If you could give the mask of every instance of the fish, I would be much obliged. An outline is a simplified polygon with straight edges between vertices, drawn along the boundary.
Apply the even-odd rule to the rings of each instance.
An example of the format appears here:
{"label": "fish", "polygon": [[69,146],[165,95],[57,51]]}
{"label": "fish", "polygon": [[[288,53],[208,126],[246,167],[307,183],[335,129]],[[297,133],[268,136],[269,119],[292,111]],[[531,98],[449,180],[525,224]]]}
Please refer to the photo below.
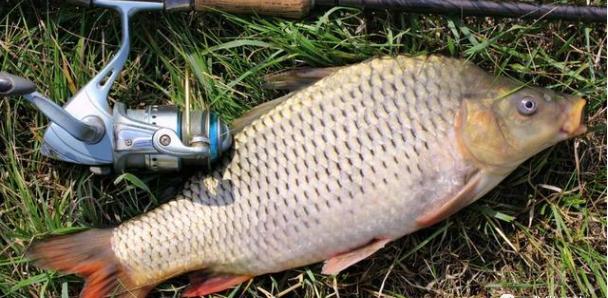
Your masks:
{"label": "fish", "polygon": [[322,262],[322,274],[335,275],[366,258],[401,237],[440,222],[483,196],[531,156],[559,142],[586,133],[583,121],[584,99],[580,96],[564,94],[488,73],[469,61],[437,55],[411,57],[400,55],[373,58],[353,65],[317,70],[291,70],[272,77],[275,86],[291,89],[291,93],[256,107],[232,123],[234,146],[228,157],[210,172],[194,175],[174,199],[148,212],[109,229],[95,229],[33,242],[25,254],[40,267],[80,275],[86,279],[80,297],[145,297],[158,283],[190,271],[192,283],[181,293],[188,298],[223,291],[258,276]]}

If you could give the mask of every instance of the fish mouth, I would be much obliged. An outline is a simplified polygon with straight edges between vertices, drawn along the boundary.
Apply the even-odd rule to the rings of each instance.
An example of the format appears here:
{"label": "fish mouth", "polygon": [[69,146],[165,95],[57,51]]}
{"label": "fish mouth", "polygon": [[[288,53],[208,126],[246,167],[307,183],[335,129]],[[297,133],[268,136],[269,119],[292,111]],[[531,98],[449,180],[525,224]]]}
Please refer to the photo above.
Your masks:
{"label": "fish mouth", "polygon": [[565,120],[560,129],[560,133],[564,135],[567,138],[578,136],[586,132],[587,128],[582,122],[583,109],[586,103],[586,101],[582,98],[577,98],[567,106],[566,111]]}

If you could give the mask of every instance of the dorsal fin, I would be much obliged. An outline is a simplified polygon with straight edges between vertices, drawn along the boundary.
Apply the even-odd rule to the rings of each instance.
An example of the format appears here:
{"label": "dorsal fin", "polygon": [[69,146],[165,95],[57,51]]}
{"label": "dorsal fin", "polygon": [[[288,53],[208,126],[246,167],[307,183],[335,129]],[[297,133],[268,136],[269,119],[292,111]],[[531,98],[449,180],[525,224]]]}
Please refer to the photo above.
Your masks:
{"label": "dorsal fin", "polygon": [[295,91],[304,88],[313,84],[319,80],[324,78],[343,68],[343,67],[313,68],[300,68],[276,73],[272,73],[265,76],[265,82],[264,87],[270,89],[275,89]]}
{"label": "dorsal fin", "polygon": [[[265,88],[274,89],[285,89],[294,91],[308,86],[327,76],[332,74],[343,67],[329,67],[327,68],[302,68],[276,73],[269,74],[265,76]],[[267,102],[258,105],[253,108],[242,116],[234,120],[233,119],[231,132],[234,134],[239,132],[246,126],[250,124],[261,116],[265,114],[272,109],[292,96],[294,92],[291,93]]]}
{"label": "dorsal fin", "polygon": [[253,108],[240,117],[232,121],[231,128],[232,135],[239,132],[246,126],[250,124],[261,116],[265,114],[281,103],[288,99],[294,93],[291,93],[267,102],[258,105]]}

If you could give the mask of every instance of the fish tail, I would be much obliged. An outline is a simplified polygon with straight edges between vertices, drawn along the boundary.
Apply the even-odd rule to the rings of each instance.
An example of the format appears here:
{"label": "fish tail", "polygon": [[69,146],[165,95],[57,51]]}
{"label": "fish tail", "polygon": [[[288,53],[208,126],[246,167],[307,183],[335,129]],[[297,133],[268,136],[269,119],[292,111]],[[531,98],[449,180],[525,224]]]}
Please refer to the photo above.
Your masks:
{"label": "fish tail", "polygon": [[76,274],[85,278],[85,285],[81,292],[80,297],[84,298],[103,297],[111,295],[115,297],[145,297],[152,287],[136,288],[114,253],[111,245],[112,229],[93,229],[86,231],[68,235],[58,236],[42,241],[36,241],[27,249],[26,256],[34,261],[37,266],[71,274]]}

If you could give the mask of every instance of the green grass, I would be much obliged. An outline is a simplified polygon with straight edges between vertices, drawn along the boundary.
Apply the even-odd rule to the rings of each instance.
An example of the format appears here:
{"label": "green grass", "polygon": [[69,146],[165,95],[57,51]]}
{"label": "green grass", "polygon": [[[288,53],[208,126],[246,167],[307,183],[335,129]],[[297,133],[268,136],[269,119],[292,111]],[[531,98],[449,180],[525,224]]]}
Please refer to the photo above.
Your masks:
{"label": "green grass", "polygon": [[[402,239],[335,278],[321,275],[319,264],[261,277],[221,295],[265,297],[270,296],[327,297],[370,296],[404,297],[435,296],[497,296],[508,292],[517,296],[606,297],[606,279],[606,26],[601,24],[463,18],[362,11],[345,8],[316,13],[302,21],[221,14],[178,14],[142,13],[134,19],[132,55],[111,93],[111,101],[122,101],[133,107],[151,103],[184,105],[185,69],[191,74],[193,107],[213,109],[230,121],[257,104],[281,94],[262,88],[264,74],[295,66],[332,66],[353,63],[384,54],[441,54],[469,59],[489,71],[564,92],[582,95],[588,100],[585,117],[591,131],[586,135],[544,151],[527,162],[486,197],[446,221]],[[45,159],[39,150],[47,120],[22,100],[2,98],[0,104],[0,294],[9,297],[66,297],[78,295],[82,279],[36,269],[23,258],[23,252],[32,239],[93,226],[113,226],[172,198],[188,174],[163,176],[138,175],[150,187],[154,197],[124,180],[115,184],[114,177],[95,177],[86,168]],[[0,69],[33,79],[42,91],[60,104],[81,87],[108,61],[120,41],[117,16],[105,10],[53,6],[43,1],[10,1],[0,4]],[[188,281],[180,277],[157,287],[152,296],[175,297]]]}

